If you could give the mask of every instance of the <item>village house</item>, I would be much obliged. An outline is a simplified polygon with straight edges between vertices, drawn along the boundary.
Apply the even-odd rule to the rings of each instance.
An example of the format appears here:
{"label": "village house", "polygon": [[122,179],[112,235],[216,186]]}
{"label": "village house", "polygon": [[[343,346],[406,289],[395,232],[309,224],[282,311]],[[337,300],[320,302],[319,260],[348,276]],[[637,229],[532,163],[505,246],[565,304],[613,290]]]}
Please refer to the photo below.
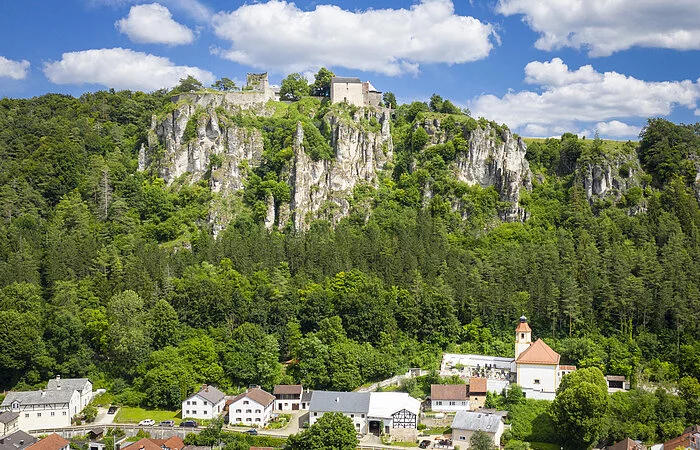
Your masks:
{"label": "village house", "polygon": [[55,433],[53,433],[26,448],[28,450],[70,450],[70,442],[66,439]]}
{"label": "village house", "polygon": [[407,393],[393,392],[373,392],[369,393],[353,392],[319,391],[313,391],[309,411],[309,425],[312,425],[326,413],[331,412],[339,412],[351,419],[357,433],[364,434],[370,433],[390,435],[401,441],[411,441],[417,439],[417,429],[420,410],[420,401],[411,397]]}
{"label": "village house", "polygon": [[452,437],[454,445],[459,445],[460,448],[469,448],[471,436],[477,431],[481,431],[487,434],[493,441],[495,446],[500,446],[500,440],[505,428],[503,417],[504,413],[492,413],[465,411],[458,411],[455,416],[452,423]]}
{"label": "village house", "polygon": [[484,407],[486,399],[487,390],[487,379],[473,377],[469,379],[468,391],[468,395],[470,407],[471,410],[476,410]]}
{"label": "village house", "polygon": [[685,429],[682,435],[663,443],[663,450],[674,450],[681,449],[700,450],[700,425],[693,425]]}
{"label": "village house", "polygon": [[431,393],[430,398],[432,411],[443,412],[455,412],[461,410],[470,410],[470,403],[468,397],[468,387],[464,384],[453,384],[441,385],[433,384],[431,387]]}
{"label": "village house", "polygon": [[18,422],[19,414],[15,412],[5,411],[0,412],[0,436],[4,436],[9,434],[19,429]]}
{"label": "village house", "polygon": [[79,413],[92,400],[92,384],[87,378],[73,379],[62,379],[58,376],[53,380],[49,381],[46,390],[30,391],[14,391],[8,392],[0,407],[0,412],[10,412],[18,414],[18,428],[28,431],[45,428],[56,428],[70,426],[72,418]]}
{"label": "village house", "polygon": [[157,439],[143,438],[131,444],[121,447],[121,450],[182,450],[185,446],[181,437],[177,436],[172,436],[166,439]]}
{"label": "village house", "polygon": [[213,386],[203,385],[201,389],[196,393],[192,395],[182,402],[182,417],[196,419],[212,419],[217,417],[223,412],[225,404],[225,394]]}
{"label": "village house", "polygon": [[608,386],[608,393],[613,393],[623,391],[629,391],[631,386],[629,380],[625,376],[609,375],[604,378],[606,378],[606,382]]}
{"label": "village house", "polygon": [[21,430],[18,430],[10,434],[1,436],[0,437],[0,450],[22,450],[37,442],[39,440],[32,436]]}
{"label": "village house", "polygon": [[275,397],[271,394],[257,387],[255,387],[235,397],[229,406],[229,424],[241,424],[246,426],[261,427],[265,427],[270,421],[274,405]]}
{"label": "village house", "polygon": [[606,450],[647,450],[647,446],[640,441],[636,441],[629,438],[627,438],[614,444],[610,446],[606,447]]}
{"label": "village house", "polygon": [[301,401],[303,393],[303,385],[276,385],[273,390],[273,394],[275,397],[275,409],[280,411],[291,410],[299,410],[301,406]]}

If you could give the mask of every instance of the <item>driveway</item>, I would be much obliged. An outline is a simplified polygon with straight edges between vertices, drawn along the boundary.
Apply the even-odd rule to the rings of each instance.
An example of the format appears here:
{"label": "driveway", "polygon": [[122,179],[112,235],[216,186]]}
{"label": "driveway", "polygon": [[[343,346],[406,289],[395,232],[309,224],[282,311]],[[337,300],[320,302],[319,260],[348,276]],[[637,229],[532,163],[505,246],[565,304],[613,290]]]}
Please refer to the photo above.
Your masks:
{"label": "driveway", "polygon": [[107,414],[108,408],[102,407],[97,407],[98,412],[96,417],[93,423],[95,425],[108,425],[113,423],[115,418],[116,414]]}

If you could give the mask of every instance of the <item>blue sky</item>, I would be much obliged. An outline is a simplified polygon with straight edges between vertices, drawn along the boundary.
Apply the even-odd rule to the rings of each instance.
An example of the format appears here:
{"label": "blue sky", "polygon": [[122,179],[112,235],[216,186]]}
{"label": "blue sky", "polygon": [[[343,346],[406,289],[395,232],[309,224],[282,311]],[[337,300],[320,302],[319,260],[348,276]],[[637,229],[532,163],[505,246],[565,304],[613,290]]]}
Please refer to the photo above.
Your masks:
{"label": "blue sky", "polygon": [[221,76],[244,81],[246,72],[268,71],[274,84],[293,71],[311,75],[324,65],[341,76],[358,76],[373,83],[378,90],[394,92],[400,101],[426,100],[435,92],[478,115],[506,124],[524,136],[557,136],[566,131],[619,139],[635,138],[648,117],[665,117],[677,122],[691,123],[700,120],[700,2],[693,0],[660,1],[656,0],[403,0],[300,0],[294,3],[281,1],[163,0],[156,2],[133,0],[4,0],[0,9],[0,96],[30,97],[50,92],[73,94],[109,88],[149,91],[175,85],[178,79],[190,73],[208,84]]}

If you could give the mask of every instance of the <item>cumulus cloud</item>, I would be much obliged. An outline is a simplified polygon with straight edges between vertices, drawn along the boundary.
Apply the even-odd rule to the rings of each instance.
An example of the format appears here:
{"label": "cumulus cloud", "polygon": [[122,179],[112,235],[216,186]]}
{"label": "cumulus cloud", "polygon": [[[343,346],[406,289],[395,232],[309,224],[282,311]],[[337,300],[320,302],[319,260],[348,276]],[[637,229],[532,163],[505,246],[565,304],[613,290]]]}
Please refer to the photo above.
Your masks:
{"label": "cumulus cloud", "polygon": [[213,23],[216,36],[231,42],[231,48],[213,50],[223,57],[242,64],[285,72],[301,72],[316,69],[320,66],[342,67],[393,75],[417,72],[420,64],[433,63],[457,64],[478,60],[487,57],[498,38],[493,26],[472,17],[456,15],[452,0],[423,0],[407,9],[369,9],[365,11],[349,11],[333,5],[318,5],[314,10],[305,11],[286,1],[272,0],[265,3],[244,5],[231,12],[222,12],[214,16]]}
{"label": "cumulus cloud", "polygon": [[596,131],[601,135],[613,137],[621,137],[638,136],[641,130],[640,126],[632,126],[617,120],[613,120],[608,122],[600,122],[595,125]]}
{"label": "cumulus cloud", "polygon": [[0,77],[7,77],[16,80],[24,79],[27,75],[29,70],[30,64],[28,60],[17,61],[11,60],[4,57],[0,56]]}
{"label": "cumulus cloud", "polygon": [[548,62],[533,61],[525,67],[526,81],[541,88],[538,92],[525,90],[518,92],[510,91],[501,97],[485,94],[473,99],[468,105],[474,114],[508,124],[511,128],[522,129],[524,133],[540,136],[556,135],[560,129],[574,130],[594,123],[601,135],[620,137],[634,137],[640,129],[618,121],[623,118],[643,119],[652,116],[662,116],[670,114],[674,108],[679,106],[694,109],[700,96],[700,84],[691,80],[655,82],[641,80],[615,72],[599,73],[589,66],[584,66],[576,70],[571,70],[560,59],[556,58]]}
{"label": "cumulus cloud", "polygon": [[[197,21],[204,22],[208,21],[212,15],[212,11],[204,4],[197,0],[159,0],[165,5],[177,10],[181,11]],[[87,0],[90,5],[97,6],[101,5],[118,6],[133,3],[137,3],[141,0]]]}
{"label": "cumulus cloud", "polygon": [[162,88],[172,87],[178,84],[180,79],[191,75],[206,84],[211,83],[216,79],[211,72],[194,67],[176,65],[166,58],[122,48],[96,49],[83,51],[64,53],[61,60],[44,64],[44,73],[51,82],[58,84],[81,84],[85,83],[102,85],[111,88],[150,91]]}
{"label": "cumulus cloud", "polygon": [[121,19],[115,23],[116,28],[122,33],[127,35],[131,41],[141,43],[158,43],[174,45],[191,43],[194,39],[194,33],[186,26],[174,21],[168,8],[157,3],[132,6],[127,17]]}
{"label": "cumulus cloud", "polygon": [[613,53],[633,47],[665,48],[680,50],[689,50],[700,49],[700,7],[697,0],[675,0],[671,2],[661,2],[657,0],[587,0],[499,0],[496,11],[507,16],[518,14],[524,15],[524,20],[532,29],[541,35],[535,45],[538,49],[549,51],[564,47],[589,50],[589,56],[607,56]]}

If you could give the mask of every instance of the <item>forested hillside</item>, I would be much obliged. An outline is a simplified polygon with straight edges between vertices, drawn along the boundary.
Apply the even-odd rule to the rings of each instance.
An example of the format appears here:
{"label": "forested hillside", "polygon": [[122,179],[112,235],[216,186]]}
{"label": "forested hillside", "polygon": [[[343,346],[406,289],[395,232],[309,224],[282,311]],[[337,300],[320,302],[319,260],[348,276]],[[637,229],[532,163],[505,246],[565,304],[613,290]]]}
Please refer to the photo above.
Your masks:
{"label": "forested hillside", "polygon": [[[268,145],[261,170],[251,175],[236,205],[235,219],[215,238],[207,218],[213,195],[208,180],[167,184],[152,171],[138,171],[138,152],[148,139],[152,116],[172,111],[169,94],[111,91],[72,97],[53,94],[26,100],[0,100],[0,347],[0,389],[37,387],[53,376],[90,376],[97,386],[111,389],[123,403],[172,408],[204,381],[229,389],[254,383],[268,388],[279,382],[300,382],[309,387],[345,390],[416,367],[436,368],[443,349],[513,356],[512,330],[520,314],[527,315],[536,336],[545,338],[566,362],[647,381],[675,383],[684,376],[700,377],[700,266],[700,213],[694,187],[700,143],[700,126],[675,125],[659,118],[650,120],[638,145],[577,138],[574,134],[530,143],[526,157],[533,172],[532,190],[520,192],[526,221],[502,222],[499,214],[507,207],[494,189],[468,185],[455,179],[453,167],[470,129],[499,126],[461,114],[447,114],[420,102],[396,108],[391,122],[395,162],[385,167],[377,187],[364,185],[354,188],[351,213],[334,226],[323,218],[311,222],[307,232],[281,226],[267,231],[260,208],[267,190],[284,190],[278,169],[298,118],[306,113],[306,126],[323,126],[320,100],[312,115],[290,105],[285,116],[253,123],[244,116],[227,118],[264,130]],[[586,189],[586,167],[616,160],[615,177],[636,180],[627,188],[590,196]],[[431,146],[425,118],[439,119],[454,131],[446,142]],[[671,414],[669,434],[697,417]],[[321,128],[315,136],[322,148],[329,139]]]}

